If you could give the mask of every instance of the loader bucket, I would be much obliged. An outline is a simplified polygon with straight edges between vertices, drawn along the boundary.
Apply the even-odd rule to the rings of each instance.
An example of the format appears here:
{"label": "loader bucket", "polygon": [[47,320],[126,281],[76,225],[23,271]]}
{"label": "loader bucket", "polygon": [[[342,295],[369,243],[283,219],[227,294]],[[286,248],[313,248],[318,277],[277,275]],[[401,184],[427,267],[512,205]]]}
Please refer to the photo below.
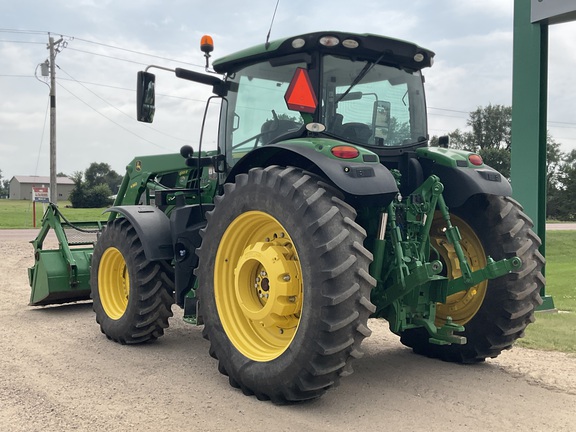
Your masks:
{"label": "loader bucket", "polygon": [[[35,261],[34,266],[28,269],[28,273],[31,289],[30,306],[40,306],[73,302],[90,299],[90,263],[94,243],[105,222],[70,222],[61,214],[56,205],[50,203],[44,215],[40,231],[35,240],[31,241],[35,249],[34,257]],[[47,235],[52,228],[59,245],[58,249],[44,250],[43,245]]]}

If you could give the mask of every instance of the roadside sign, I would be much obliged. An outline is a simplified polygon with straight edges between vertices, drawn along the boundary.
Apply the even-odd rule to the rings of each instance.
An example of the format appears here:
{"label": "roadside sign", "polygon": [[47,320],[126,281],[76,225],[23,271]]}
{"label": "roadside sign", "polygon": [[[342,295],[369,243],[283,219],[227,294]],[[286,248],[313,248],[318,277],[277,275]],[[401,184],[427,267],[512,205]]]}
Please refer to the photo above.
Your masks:
{"label": "roadside sign", "polygon": [[45,204],[50,202],[50,196],[48,187],[32,187],[32,191],[33,211],[32,215],[33,221],[33,227],[36,227],[36,202],[41,202],[43,206],[43,210]]}
{"label": "roadside sign", "polygon": [[49,193],[49,188],[47,187],[32,187],[33,197],[33,201],[36,202],[48,203],[50,202]]}

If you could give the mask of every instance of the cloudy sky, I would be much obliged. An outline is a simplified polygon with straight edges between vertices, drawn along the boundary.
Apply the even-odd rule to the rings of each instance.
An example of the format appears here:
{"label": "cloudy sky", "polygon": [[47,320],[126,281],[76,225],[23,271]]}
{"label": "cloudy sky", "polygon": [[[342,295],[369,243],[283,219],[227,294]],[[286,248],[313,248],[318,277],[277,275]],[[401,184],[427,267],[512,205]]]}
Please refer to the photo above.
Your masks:
{"label": "cloudy sky", "polygon": [[[74,1],[0,0],[0,167],[4,178],[20,175],[49,175],[49,89],[37,66],[47,59],[48,32],[64,41],[57,56],[57,170],[68,174],[86,169],[91,162],[105,162],[122,175],[127,163],[138,155],[176,152],[184,143],[197,147],[202,114],[209,91],[207,87],[176,79],[168,72],[157,72],[157,110],[154,124],[146,125],[135,121],[135,83],[137,71],[150,64],[203,70],[204,60],[198,43],[203,34],[211,34],[216,46],[213,59],[265,41],[276,0],[263,0],[210,2],[194,0],[78,0]],[[468,112],[489,104],[511,104],[513,0],[356,0],[280,0],[271,39],[314,31],[329,30],[376,33],[413,41],[436,52],[435,66],[425,71],[430,135],[445,134],[457,128],[465,130]],[[566,152],[576,147],[576,83],[573,77],[576,66],[576,22],[550,27],[548,129]],[[211,144],[214,135],[208,134],[206,146]]]}

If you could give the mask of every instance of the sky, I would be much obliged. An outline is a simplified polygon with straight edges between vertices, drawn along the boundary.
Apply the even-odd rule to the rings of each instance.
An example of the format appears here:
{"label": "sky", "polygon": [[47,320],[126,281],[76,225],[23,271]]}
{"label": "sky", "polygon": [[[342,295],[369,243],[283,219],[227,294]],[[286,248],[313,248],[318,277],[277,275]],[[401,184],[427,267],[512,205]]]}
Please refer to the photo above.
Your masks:
{"label": "sky", "polygon": [[[139,155],[174,153],[185,143],[197,148],[205,102],[211,93],[209,87],[177,79],[169,72],[157,71],[157,96],[155,122],[151,125],[135,121],[135,85],[137,72],[152,64],[203,71],[204,58],[199,46],[202,35],[209,34],[214,40],[213,59],[265,42],[277,0],[219,1],[214,3],[195,0],[85,0],[67,1],[0,0],[0,169],[5,180],[17,175],[49,175],[49,87],[38,66],[48,58],[47,44],[49,35],[63,40],[56,58],[57,170],[69,175],[86,169],[93,162],[106,162],[121,175],[132,159]],[[339,0],[280,0],[271,32],[271,40],[314,31],[333,30],[379,34],[411,41],[434,51],[436,55],[433,67],[425,70],[430,135],[444,135],[456,129],[467,130],[468,113],[488,104],[512,105],[513,0],[358,0],[354,2]],[[576,83],[573,76],[576,65],[576,22],[550,26],[548,130],[564,152],[576,149]],[[202,149],[214,148],[216,123],[213,119],[208,125]]]}

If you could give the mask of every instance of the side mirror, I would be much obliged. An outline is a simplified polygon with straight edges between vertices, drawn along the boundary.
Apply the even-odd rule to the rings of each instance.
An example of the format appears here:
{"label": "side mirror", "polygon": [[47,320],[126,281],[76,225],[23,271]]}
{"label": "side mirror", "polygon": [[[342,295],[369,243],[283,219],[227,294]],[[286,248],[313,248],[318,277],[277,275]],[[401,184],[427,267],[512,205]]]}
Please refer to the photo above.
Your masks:
{"label": "side mirror", "polygon": [[349,92],[345,95],[341,94],[336,94],[336,101],[340,102],[341,101],[349,101],[362,99],[363,95],[363,93],[358,91],[359,92]]}
{"label": "side mirror", "polygon": [[155,111],[155,75],[144,71],[139,71],[137,77],[137,120],[143,122],[152,123]]}
{"label": "side mirror", "polygon": [[440,136],[438,139],[438,147],[447,148],[449,147],[449,136],[445,136]]}
{"label": "side mirror", "polygon": [[383,145],[388,139],[390,124],[390,116],[391,104],[387,101],[383,101],[379,100],[374,102],[373,113],[373,126],[374,134],[376,145]]}

